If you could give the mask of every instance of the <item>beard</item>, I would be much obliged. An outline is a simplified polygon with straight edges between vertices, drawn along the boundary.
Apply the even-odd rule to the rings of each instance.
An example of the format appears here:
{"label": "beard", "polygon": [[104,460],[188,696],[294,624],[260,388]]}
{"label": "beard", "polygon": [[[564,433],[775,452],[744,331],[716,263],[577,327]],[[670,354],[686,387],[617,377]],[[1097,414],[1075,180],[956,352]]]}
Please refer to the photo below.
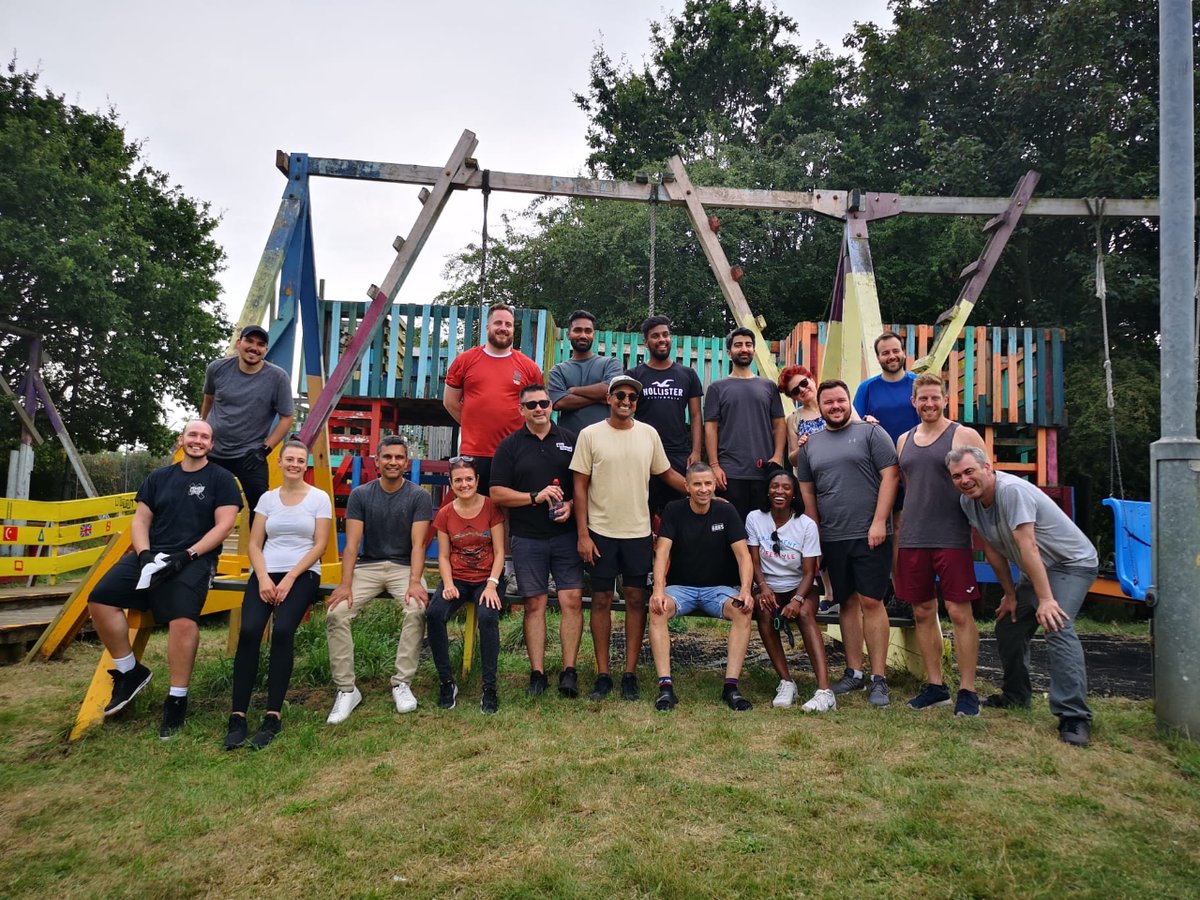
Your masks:
{"label": "beard", "polygon": [[572,349],[576,352],[581,354],[590,352],[593,346],[594,340],[589,338],[577,338],[570,341]]}

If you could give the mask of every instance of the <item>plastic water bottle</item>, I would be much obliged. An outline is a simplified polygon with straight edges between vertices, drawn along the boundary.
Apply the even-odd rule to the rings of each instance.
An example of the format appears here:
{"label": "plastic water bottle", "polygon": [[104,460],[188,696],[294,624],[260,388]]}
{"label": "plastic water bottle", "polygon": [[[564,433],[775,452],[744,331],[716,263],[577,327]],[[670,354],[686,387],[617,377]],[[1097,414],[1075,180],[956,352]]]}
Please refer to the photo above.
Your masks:
{"label": "plastic water bottle", "polygon": [[[565,504],[560,500],[550,504],[548,512],[549,518],[553,521],[557,520]],[[560,481],[556,477],[552,482],[553,486],[560,487]]]}

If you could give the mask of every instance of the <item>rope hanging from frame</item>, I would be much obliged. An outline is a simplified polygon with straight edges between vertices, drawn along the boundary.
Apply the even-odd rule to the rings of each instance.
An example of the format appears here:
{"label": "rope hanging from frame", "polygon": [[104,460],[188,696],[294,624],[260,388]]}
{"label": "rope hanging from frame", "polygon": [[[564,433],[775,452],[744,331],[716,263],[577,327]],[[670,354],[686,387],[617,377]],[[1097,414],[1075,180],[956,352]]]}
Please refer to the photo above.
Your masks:
{"label": "rope hanging from frame", "polygon": [[653,316],[655,312],[656,278],[656,232],[657,214],[659,199],[659,184],[652,184],[651,190],[649,220],[649,266],[648,289],[648,315]]}
{"label": "rope hanging from frame", "polygon": [[1110,442],[1110,496],[1114,496],[1114,485],[1120,500],[1125,497],[1120,463],[1117,432],[1107,311],[1107,293],[1105,276],[1103,222],[1105,198],[1086,201],[1089,211],[1094,216],[1095,240],[1095,296],[1100,302],[1104,356],[1103,368],[1105,376],[1106,402],[1109,418]]}
{"label": "rope hanging from frame", "polygon": [[490,169],[483,169],[482,174],[482,199],[483,215],[481,233],[481,253],[480,270],[478,278],[478,289],[479,303],[484,309],[485,318],[488,303],[487,292],[487,264],[488,242],[488,207],[491,190],[490,183]]}

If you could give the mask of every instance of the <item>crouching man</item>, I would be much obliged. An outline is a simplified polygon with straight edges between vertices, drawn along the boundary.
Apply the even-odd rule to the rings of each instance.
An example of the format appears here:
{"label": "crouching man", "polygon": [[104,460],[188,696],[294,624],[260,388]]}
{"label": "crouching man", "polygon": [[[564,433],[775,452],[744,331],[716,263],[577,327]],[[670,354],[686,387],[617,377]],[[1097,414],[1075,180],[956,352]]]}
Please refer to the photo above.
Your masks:
{"label": "crouching man", "polygon": [[688,467],[686,482],[688,499],[670,502],[663,511],[653,567],[653,591],[650,601],[650,642],[659,682],[659,693],[654,706],[659,711],[671,710],[677,703],[671,675],[669,620],[675,616],[699,612],[732,622],[728,643],[726,675],[721,698],[733,711],[749,711],[753,706],[738,690],[738,680],[749,642],[754,604],[752,593],[753,567],[742,520],[732,503],[714,502],[716,479],[712,467],[702,462]]}

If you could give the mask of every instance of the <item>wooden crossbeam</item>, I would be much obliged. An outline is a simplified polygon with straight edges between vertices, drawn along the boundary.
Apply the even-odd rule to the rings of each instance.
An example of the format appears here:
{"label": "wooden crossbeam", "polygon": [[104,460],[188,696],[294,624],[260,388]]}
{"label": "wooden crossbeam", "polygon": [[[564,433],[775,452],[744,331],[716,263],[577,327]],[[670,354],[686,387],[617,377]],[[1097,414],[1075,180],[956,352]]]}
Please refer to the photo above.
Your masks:
{"label": "wooden crossbeam", "polygon": [[[827,188],[802,192],[693,186],[693,192],[704,207],[810,212],[845,219],[847,198],[855,192]],[[639,182],[490,171],[489,184],[494,191],[649,203],[652,192],[648,186]],[[309,175],[421,185],[435,185],[442,170],[437,167],[333,158],[309,157]],[[913,196],[864,192],[860,195],[875,206],[891,205],[890,214],[955,215],[999,216],[1009,207],[1009,198]],[[1024,215],[1091,219],[1087,199],[1063,198],[1039,198],[1029,202]],[[1105,216],[1109,218],[1157,218],[1160,210],[1157,198],[1106,199]],[[482,171],[465,168],[452,178],[453,189],[482,189]],[[670,199],[660,201],[676,206],[686,206],[686,197],[670,191],[670,183],[665,184]]]}

